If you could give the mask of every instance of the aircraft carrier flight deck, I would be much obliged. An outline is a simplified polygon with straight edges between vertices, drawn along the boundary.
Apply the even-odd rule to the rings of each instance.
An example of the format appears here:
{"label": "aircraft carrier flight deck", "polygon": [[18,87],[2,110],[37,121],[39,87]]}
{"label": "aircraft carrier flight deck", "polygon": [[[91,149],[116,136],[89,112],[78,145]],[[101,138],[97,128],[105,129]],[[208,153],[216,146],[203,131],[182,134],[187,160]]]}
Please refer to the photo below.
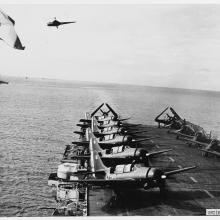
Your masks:
{"label": "aircraft carrier flight deck", "polygon": [[195,147],[189,147],[184,140],[177,140],[175,135],[167,133],[167,129],[161,128],[160,129],[155,126],[148,126],[142,125],[138,129],[149,130],[147,134],[156,138],[143,142],[143,146],[148,150],[161,150],[171,148],[173,151],[168,152],[157,158],[152,161],[153,166],[174,168],[183,167],[190,165],[196,165],[197,168],[186,173],[178,175],[166,181],[166,197],[162,200],[158,189],[138,190],[130,191],[116,199],[111,189],[97,188],[94,187],[89,190],[89,215],[94,216],[118,215],[127,216],[131,216],[135,215],[140,216],[169,215],[173,216],[192,215],[206,215],[206,209],[219,209],[220,205],[220,164],[219,159],[213,156],[203,157],[201,152]]}

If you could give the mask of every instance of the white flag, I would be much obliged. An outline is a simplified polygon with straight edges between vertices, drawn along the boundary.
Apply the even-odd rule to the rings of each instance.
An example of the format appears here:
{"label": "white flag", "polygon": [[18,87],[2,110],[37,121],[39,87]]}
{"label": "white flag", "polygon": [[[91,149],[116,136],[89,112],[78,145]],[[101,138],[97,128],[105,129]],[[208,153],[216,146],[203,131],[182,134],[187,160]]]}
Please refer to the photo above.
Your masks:
{"label": "white flag", "polygon": [[23,50],[26,48],[23,46],[22,46],[21,42],[16,33],[14,28],[15,22],[11,17],[7,15],[3,12],[0,9],[0,40],[1,40],[5,41],[8,45],[16,49]]}

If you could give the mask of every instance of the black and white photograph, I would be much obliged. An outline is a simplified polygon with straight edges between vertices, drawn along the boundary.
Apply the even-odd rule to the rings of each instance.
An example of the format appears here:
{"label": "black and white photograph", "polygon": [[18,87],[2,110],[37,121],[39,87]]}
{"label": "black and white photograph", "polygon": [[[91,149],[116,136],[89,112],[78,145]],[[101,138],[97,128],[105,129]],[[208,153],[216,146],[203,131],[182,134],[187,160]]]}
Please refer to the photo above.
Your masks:
{"label": "black and white photograph", "polygon": [[35,0],[5,1],[0,0],[0,217],[15,217],[122,216],[220,216],[220,4],[208,3],[159,3],[155,4],[151,1],[103,1]]}

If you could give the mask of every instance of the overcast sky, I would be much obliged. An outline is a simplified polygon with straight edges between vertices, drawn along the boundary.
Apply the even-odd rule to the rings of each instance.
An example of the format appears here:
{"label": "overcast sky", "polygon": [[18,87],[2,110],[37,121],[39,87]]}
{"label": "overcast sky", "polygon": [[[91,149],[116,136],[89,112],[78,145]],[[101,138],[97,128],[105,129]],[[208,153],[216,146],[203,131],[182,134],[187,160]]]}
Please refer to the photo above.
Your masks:
{"label": "overcast sky", "polygon": [[[7,75],[52,78],[64,79],[135,84],[157,86],[220,90],[220,5],[93,5],[0,5],[0,8],[14,19],[16,23],[15,27],[22,44],[26,47],[24,51],[14,50],[0,40],[0,74]],[[76,24],[60,26],[58,30],[53,27],[47,27],[46,23],[55,17],[62,21],[68,21],[77,20]]]}

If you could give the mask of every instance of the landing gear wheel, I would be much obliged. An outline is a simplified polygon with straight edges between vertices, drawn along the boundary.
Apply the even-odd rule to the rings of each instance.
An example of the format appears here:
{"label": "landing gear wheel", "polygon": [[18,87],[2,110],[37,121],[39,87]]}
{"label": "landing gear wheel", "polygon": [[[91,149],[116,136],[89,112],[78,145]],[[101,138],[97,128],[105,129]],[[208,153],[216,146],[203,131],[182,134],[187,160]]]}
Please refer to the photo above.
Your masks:
{"label": "landing gear wheel", "polygon": [[159,183],[160,195],[160,196],[162,200],[166,199],[166,194],[165,181],[163,181]]}

